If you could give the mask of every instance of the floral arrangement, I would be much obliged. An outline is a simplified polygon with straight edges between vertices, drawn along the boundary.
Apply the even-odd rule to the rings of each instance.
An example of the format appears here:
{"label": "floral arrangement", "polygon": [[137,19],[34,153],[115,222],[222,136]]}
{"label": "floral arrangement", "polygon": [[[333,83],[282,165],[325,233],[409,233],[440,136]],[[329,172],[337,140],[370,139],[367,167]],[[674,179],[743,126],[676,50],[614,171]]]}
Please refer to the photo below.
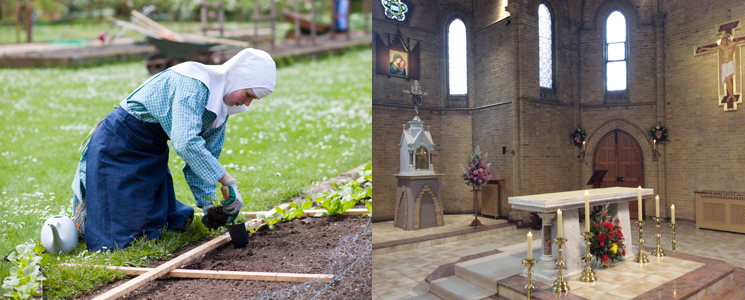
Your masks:
{"label": "floral arrangement", "polygon": [[591,254],[599,261],[605,264],[613,261],[620,260],[625,254],[624,237],[619,224],[620,220],[618,218],[614,219],[608,215],[606,206],[598,209],[594,209],[590,231],[594,234],[590,240],[591,246]]}
{"label": "floral arrangement", "polygon": [[465,166],[461,164],[461,168],[463,172],[463,179],[467,185],[472,186],[476,189],[481,185],[486,183],[491,177],[489,173],[490,163],[485,163],[484,160],[487,156],[486,152],[482,157],[479,146],[477,146],[473,154],[469,156],[466,162]]}
{"label": "floral arrangement", "polygon": [[659,142],[662,142],[666,140],[667,136],[667,130],[664,126],[660,125],[657,125],[650,130],[650,134],[653,139]]}
{"label": "floral arrangement", "polygon": [[577,128],[570,136],[572,139],[575,146],[582,146],[582,145],[585,140],[586,136],[586,132],[581,129],[582,128]]}

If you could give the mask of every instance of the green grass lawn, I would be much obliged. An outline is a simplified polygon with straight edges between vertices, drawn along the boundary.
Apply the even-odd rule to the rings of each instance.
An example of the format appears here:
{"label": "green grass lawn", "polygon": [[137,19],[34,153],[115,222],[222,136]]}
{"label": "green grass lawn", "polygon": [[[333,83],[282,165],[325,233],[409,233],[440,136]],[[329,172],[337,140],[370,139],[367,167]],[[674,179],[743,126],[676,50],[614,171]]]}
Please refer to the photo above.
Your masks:
{"label": "green grass lawn", "polygon": [[[271,96],[253,103],[247,112],[229,118],[225,144],[220,160],[237,180],[245,202],[244,211],[265,210],[305,190],[314,183],[333,177],[371,160],[371,51],[366,49],[314,61],[303,61],[278,70],[276,90]],[[142,62],[130,62],[90,68],[70,69],[0,69],[0,157],[0,256],[8,255],[17,244],[40,241],[41,224],[49,217],[57,214],[70,216],[71,183],[80,155],[78,148],[92,126],[148,77]],[[88,253],[83,242],[71,253],[53,257],[53,263],[71,262],[76,263],[139,266],[154,258],[168,258],[173,250],[211,234],[202,225],[195,222],[182,233],[168,233],[158,241],[140,242],[126,250],[107,253]],[[124,276],[120,273],[89,268],[67,268],[52,266],[45,268],[45,299],[67,298]],[[184,162],[171,150],[170,160],[177,200],[195,207],[195,202],[181,172]],[[0,262],[0,279],[8,275],[8,263]]]}
{"label": "green grass lawn", "polygon": [[[33,42],[51,42],[56,41],[60,42],[78,40],[96,40],[100,31],[107,31],[112,36],[118,33],[122,28],[121,26],[110,27],[108,22],[98,23],[66,24],[48,25],[50,24],[38,24],[34,27],[33,34]],[[177,33],[201,33],[201,22],[169,22],[162,21],[158,23]],[[0,44],[16,43],[16,31],[13,25],[0,26]],[[279,43],[283,41],[286,33],[294,28],[295,25],[282,20],[277,23],[275,31],[275,37]],[[364,29],[364,19],[361,13],[354,13],[350,15],[350,26],[353,31],[360,31]],[[225,30],[240,30],[253,29],[253,22],[226,22],[224,25]],[[122,36],[129,37],[141,38],[144,40],[144,34],[129,30]],[[269,28],[270,24],[265,21],[259,23],[259,28]],[[21,33],[21,41],[25,43],[26,39],[24,33]],[[367,18],[368,28],[371,28],[371,18]]]}

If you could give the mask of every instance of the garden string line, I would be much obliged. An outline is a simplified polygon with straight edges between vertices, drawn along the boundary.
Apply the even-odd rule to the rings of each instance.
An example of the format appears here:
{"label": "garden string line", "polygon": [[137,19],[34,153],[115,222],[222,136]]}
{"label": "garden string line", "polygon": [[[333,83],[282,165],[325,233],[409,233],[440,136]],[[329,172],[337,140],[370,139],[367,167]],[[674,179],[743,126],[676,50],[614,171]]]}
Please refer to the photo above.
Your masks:
{"label": "garden string line", "polygon": [[327,300],[368,299],[372,296],[372,285],[371,278],[372,258],[371,254],[372,242],[372,227],[369,220],[358,232],[341,237],[336,248],[317,253],[313,253],[306,256],[302,260],[311,263],[290,264],[291,267],[322,269],[324,274],[340,274],[331,281],[337,283],[330,289],[331,285],[316,279],[300,284],[290,286],[273,292],[269,292],[248,298],[254,300],[287,299],[307,299],[316,298],[319,294],[324,293],[324,297],[319,297]]}
{"label": "garden string line", "polygon": [[372,250],[368,250],[364,255],[359,257],[356,261],[349,266],[346,270],[336,277],[330,282],[320,291],[312,298],[310,299],[312,300],[316,298],[317,297],[339,278],[340,278],[353,266],[361,259],[367,256]]}

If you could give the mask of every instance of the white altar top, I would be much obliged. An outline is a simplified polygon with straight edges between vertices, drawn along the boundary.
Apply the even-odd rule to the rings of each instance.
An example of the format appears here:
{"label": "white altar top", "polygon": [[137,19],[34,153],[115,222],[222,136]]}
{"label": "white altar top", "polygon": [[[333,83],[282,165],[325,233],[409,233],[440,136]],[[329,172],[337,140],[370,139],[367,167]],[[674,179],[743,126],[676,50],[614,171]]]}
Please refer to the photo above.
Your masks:
{"label": "white altar top", "polygon": [[[562,274],[566,277],[580,273],[582,269],[582,262],[581,243],[585,242],[580,233],[585,229],[580,227],[578,209],[585,206],[585,190],[572,191],[532,195],[509,197],[508,202],[515,209],[537,212],[543,221],[543,255],[540,259],[540,263],[534,271],[534,275],[547,280],[553,280],[557,274],[555,263],[557,259],[557,247],[551,240],[557,237],[557,221],[554,217],[558,209],[562,209],[563,215],[562,225],[564,229],[563,234],[567,241],[563,247],[564,259],[566,271]],[[597,206],[610,204],[608,213],[614,218],[618,218],[623,236],[627,238],[626,247],[626,259],[633,258],[634,252],[632,246],[633,241],[628,240],[631,236],[631,222],[629,216],[629,201],[637,201],[639,189],[626,187],[609,187],[611,188],[588,189],[590,206]],[[653,196],[654,190],[650,188],[640,190],[643,196]]]}
{"label": "white altar top", "polygon": [[[536,212],[554,212],[558,209],[566,210],[573,209],[584,208],[585,201],[584,190],[572,191],[542,194],[508,197],[508,203],[512,204],[512,208]],[[637,200],[638,194],[638,188],[620,187],[609,187],[611,188],[588,189],[590,206],[596,206],[625,201]],[[650,188],[642,189],[642,196],[648,196],[653,195],[654,190]]]}

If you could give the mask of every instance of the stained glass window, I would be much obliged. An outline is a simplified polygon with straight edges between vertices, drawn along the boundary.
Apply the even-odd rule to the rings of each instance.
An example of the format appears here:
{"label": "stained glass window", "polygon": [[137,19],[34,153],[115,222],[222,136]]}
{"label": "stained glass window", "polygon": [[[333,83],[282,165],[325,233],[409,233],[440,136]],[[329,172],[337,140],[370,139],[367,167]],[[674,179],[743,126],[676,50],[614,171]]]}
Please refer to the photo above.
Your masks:
{"label": "stained glass window", "polygon": [[408,11],[408,6],[400,0],[381,0],[381,4],[382,4],[384,8],[384,12],[386,16],[391,19],[403,22],[406,18],[406,14]]}
{"label": "stained glass window", "polygon": [[463,95],[467,94],[467,44],[465,24],[459,19],[456,19],[452,21],[448,27],[448,64],[449,86],[449,91],[450,95]]}
{"label": "stained glass window", "polygon": [[553,79],[552,71],[553,67],[552,38],[552,19],[551,12],[545,4],[540,4],[538,12],[539,26],[539,53],[540,87],[547,88],[552,88],[553,86],[552,77]]}
{"label": "stained glass window", "polygon": [[618,11],[614,11],[608,17],[606,23],[606,87],[608,91],[621,91],[627,89],[627,47],[626,20],[624,15]]}

